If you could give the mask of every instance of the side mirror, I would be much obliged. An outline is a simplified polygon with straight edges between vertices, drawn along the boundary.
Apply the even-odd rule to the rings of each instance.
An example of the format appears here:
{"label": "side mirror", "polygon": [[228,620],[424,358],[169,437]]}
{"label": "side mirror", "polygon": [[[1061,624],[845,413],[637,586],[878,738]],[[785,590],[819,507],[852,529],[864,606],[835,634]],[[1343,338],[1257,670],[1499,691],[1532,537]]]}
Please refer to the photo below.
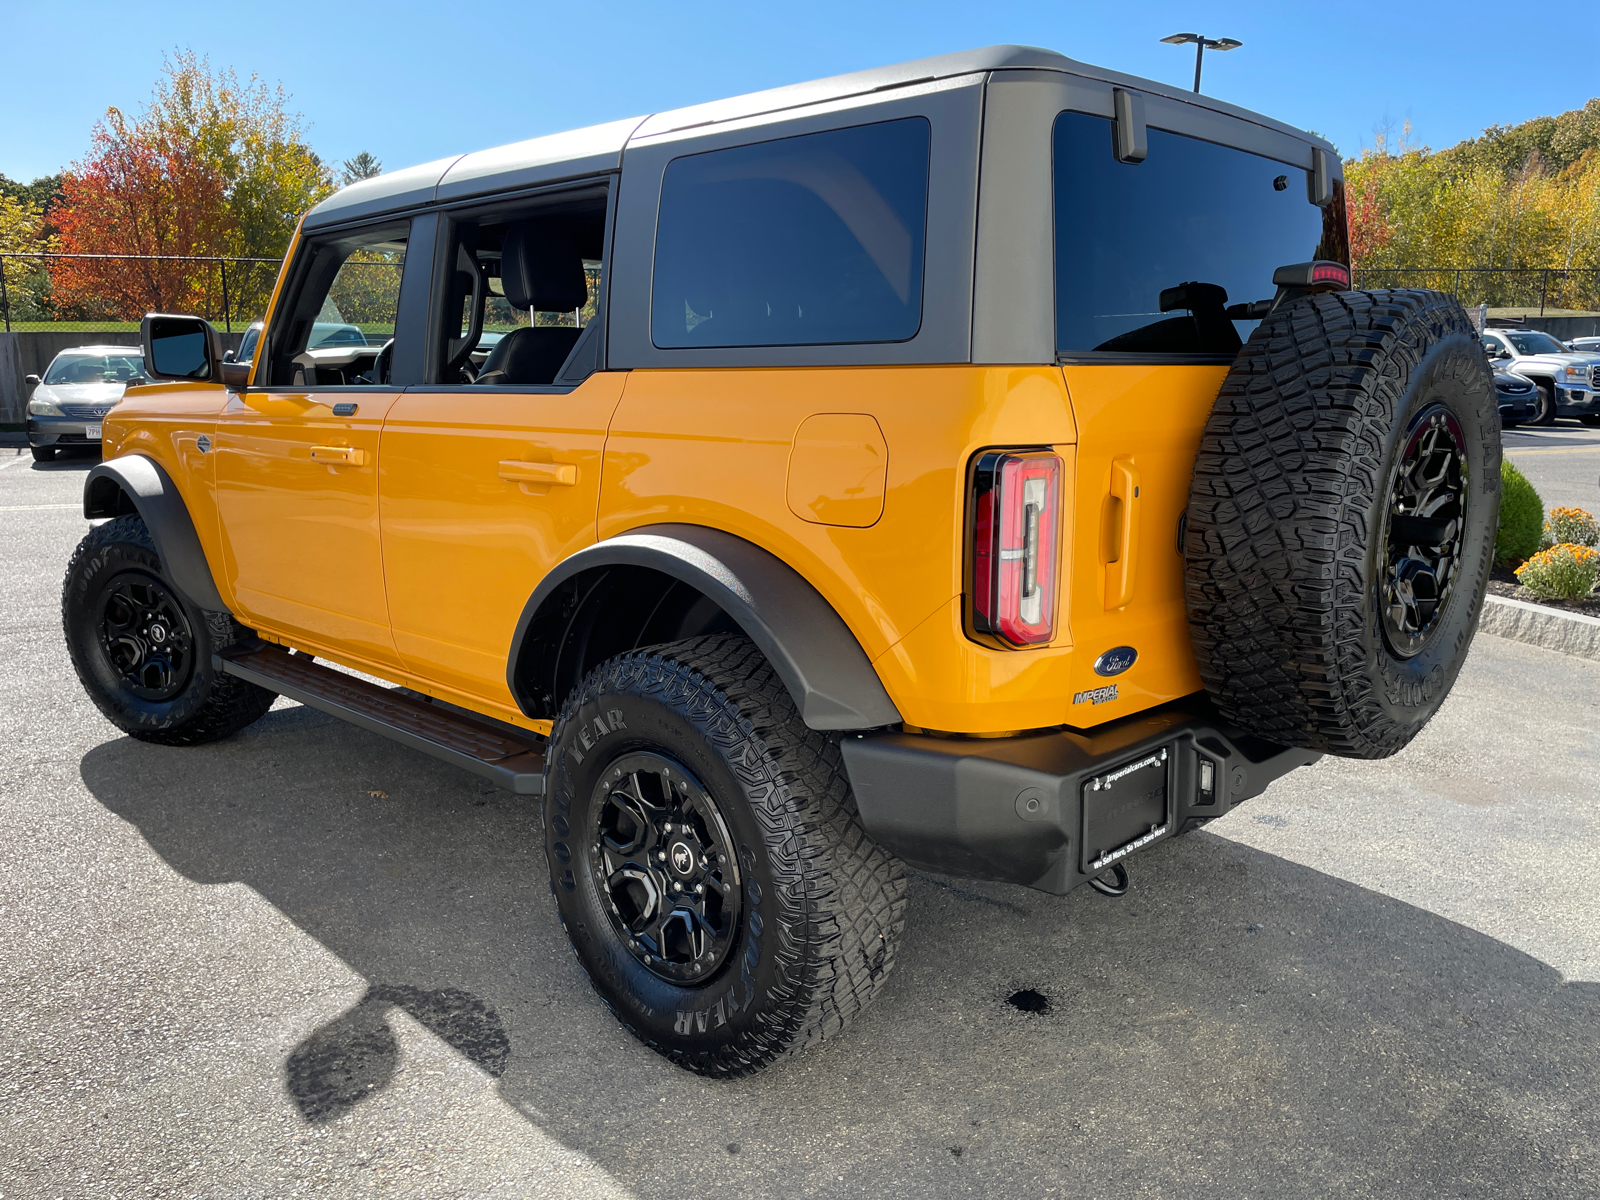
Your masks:
{"label": "side mirror", "polygon": [[147,372],[154,379],[202,382],[216,381],[222,358],[222,337],[208,322],[198,317],[149,313],[141,322],[141,345]]}
{"label": "side mirror", "polygon": [[231,349],[224,352],[223,359],[224,362],[232,362],[236,360],[235,352]]}
{"label": "side mirror", "polygon": [[220,378],[224,385],[231,391],[243,391],[248,387],[252,366],[249,362],[224,361],[220,367]]}
{"label": "side mirror", "polygon": [[41,384],[42,380],[40,376],[36,374],[27,374],[24,380],[25,386],[35,387]]}

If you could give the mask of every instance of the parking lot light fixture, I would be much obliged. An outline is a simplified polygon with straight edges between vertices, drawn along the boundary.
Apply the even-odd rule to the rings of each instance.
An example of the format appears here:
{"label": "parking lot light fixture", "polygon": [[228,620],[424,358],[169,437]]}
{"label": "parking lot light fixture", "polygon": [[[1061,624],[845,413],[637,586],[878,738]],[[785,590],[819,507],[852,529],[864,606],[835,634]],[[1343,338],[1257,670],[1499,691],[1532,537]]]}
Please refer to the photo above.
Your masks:
{"label": "parking lot light fixture", "polygon": [[1185,32],[1176,34],[1160,39],[1163,43],[1178,45],[1193,43],[1196,47],[1196,55],[1195,72],[1193,89],[1196,94],[1200,92],[1202,62],[1205,49],[1227,51],[1241,46],[1243,42],[1230,38],[1210,39],[1198,34]]}

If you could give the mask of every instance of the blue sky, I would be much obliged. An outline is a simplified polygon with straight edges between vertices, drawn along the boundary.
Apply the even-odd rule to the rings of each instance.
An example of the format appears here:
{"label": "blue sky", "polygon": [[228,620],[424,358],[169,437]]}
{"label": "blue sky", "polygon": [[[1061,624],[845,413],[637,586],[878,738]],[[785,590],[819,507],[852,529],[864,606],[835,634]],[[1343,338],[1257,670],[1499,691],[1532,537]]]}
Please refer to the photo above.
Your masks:
{"label": "blue sky", "polygon": [[[1182,30],[1238,38],[1243,48],[1206,57],[1205,92],[1325,134],[1348,155],[1373,142],[1375,128],[1411,121],[1417,139],[1438,148],[1475,135],[1484,127],[1577,107],[1600,90],[1593,3],[1541,3],[1520,32],[1507,29],[1506,6],[1472,2],[1225,4],[1027,2],[974,4],[816,0],[803,5],[679,0],[667,4],[562,2],[482,5],[322,2],[104,4],[85,0],[69,5],[0,0],[7,52],[0,140],[0,173],[25,180],[59,169],[84,153],[94,123],[110,104],[133,110],[148,97],[164,52],[189,47],[223,65],[283,83],[308,121],[312,145],[332,163],[367,149],[392,168],[550,132],[897,61],[1006,41],[1049,47],[1083,60],[1184,86],[1192,82],[1193,50],[1159,44],[1159,37]],[[1519,42],[1534,49],[1520,58],[1500,48]]]}

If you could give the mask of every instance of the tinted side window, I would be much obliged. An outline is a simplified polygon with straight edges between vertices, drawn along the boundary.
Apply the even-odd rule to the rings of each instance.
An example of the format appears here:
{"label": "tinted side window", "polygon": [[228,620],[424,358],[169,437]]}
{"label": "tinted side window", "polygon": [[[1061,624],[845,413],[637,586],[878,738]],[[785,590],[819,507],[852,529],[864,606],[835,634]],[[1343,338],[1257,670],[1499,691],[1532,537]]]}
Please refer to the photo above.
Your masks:
{"label": "tinted side window", "polygon": [[1065,353],[1235,354],[1255,323],[1226,314],[1227,305],[1273,298],[1275,268],[1324,256],[1324,211],[1308,201],[1306,171],[1269,158],[1153,128],[1148,130],[1148,159],[1125,165],[1114,158],[1110,119],[1065,111],[1056,119],[1053,150],[1058,350]]}
{"label": "tinted side window", "polygon": [[651,325],[653,344],[661,348],[739,347],[905,341],[920,327],[931,126],[925,118],[908,118],[687,156],[669,162],[663,180],[654,264]]}

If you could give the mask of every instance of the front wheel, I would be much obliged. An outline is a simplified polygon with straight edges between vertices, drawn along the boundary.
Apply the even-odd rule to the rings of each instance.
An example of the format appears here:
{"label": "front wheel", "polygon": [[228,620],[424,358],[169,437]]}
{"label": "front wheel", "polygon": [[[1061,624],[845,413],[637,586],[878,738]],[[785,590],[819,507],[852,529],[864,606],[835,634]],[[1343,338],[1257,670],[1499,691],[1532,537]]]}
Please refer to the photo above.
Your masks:
{"label": "front wheel", "polygon": [[834,1032],[870,1002],[887,979],[904,919],[906,883],[902,864],[868,839],[859,822],[836,743],[803,724],[786,688],[756,647],[741,635],[719,634],[638,651],[609,660],[590,674],[563,706],[550,741],[544,816],[545,846],[556,903],[568,936],[594,987],[631,1033],[668,1058],[703,1075],[745,1075]]}
{"label": "front wheel", "polygon": [[57,448],[53,445],[50,446],[30,446],[32,457],[35,462],[44,463],[52,462],[56,458]]}
{"label": "front wheel", "polygon": [[95,528],[80,542],[69,563],[63,589],[63,626],[69,653],[81,683],[107,719],[134,738],[167,745],[195,745],[229,736],[261,717],[276,699],[272,692],[213,669],[212,654],[251,636],[228,612],[204,612],[182,597],[167,578],[148,529],[138,516],[123,516]]}
{"label": "front wheel", "polygon": [[1554,424],[1557,416],[1557,410],[1554,387],[1551,383],[1544,381],[1536,381],[1537,398],[1535,415],[1529,423],[1536,426],[1549,426]]}

